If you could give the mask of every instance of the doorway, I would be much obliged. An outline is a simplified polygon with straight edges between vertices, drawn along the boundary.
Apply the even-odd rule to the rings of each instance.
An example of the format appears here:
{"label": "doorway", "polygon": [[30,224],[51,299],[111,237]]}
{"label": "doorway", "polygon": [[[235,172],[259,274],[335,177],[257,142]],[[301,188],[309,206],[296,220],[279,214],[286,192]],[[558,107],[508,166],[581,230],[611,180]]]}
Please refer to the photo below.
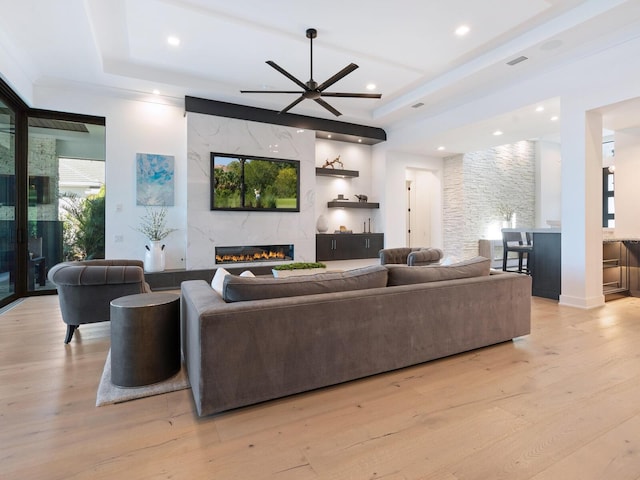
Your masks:
{"label": "doorway", "polygon": [[406,192],[406,247],[427,247],[433,245],[432,230],[433,214],[432,216],[433,204],[432,197],[437,188],[433,171],[415,168],[406,168],[405,182]]}

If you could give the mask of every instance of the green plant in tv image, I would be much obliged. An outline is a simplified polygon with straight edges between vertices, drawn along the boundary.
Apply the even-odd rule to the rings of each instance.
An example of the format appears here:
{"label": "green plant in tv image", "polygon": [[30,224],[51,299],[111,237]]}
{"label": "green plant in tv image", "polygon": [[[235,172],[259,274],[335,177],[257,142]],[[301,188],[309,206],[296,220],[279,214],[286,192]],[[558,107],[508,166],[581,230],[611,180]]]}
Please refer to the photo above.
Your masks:
{"label": "green plant in tv image", "polygon": [[216,166],[214,176],[215,186],[215,195],[214,200],[216,208],[237,208],[241,207],[241,193],[240,189],[241,181],[241,165],[239,161],[234,161],[225,166]]}
{"label": "green plant in tv image", "polygon": [[297,204],[296,198],[297,192],[297,174],[295,166],[286,162],[277,162],[258,160],[245,161],[244,175],[245,185],[245,207],[274,209],[279,208],[295,208]]}

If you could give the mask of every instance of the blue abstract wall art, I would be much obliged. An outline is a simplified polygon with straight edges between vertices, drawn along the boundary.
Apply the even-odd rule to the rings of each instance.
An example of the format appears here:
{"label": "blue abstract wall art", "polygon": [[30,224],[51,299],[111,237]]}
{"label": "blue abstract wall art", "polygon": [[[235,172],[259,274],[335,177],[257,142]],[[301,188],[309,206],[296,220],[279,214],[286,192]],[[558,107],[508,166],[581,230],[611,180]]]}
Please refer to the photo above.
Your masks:
{"label": "blue abstract wall art", "polygon": [[152,206],[174,206],[174,156],[156,154],[136,153],[136,168],[137,188],[136,197],[137,205]]}

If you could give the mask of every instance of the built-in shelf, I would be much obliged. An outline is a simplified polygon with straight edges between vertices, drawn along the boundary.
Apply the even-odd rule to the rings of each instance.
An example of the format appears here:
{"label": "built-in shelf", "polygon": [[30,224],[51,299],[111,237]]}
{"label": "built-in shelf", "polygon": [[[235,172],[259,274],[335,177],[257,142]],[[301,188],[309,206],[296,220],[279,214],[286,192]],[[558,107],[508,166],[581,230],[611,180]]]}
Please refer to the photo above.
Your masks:
{"label": "built-in shelf", "polygon": [[345,178],[354,178],[359,176],[359,171],[340,169],[328,168],[324,168],[316,167],[316,176],[327,176]]}
{"label": "built-in shelf", "polygon": [[375,209],[379,208],[379,203],[367,202],[359,202],[337,201],[332,201],[327,204],[328,208],[356,208],[371,209]]}
{"label": "built-in shelf", "polygon": [[602,263],[603,273],[603,295],[608,295],[629,292],[629,270],[628,265],[629,257],[627,249],[623,241],[603,241],[603,259]]}

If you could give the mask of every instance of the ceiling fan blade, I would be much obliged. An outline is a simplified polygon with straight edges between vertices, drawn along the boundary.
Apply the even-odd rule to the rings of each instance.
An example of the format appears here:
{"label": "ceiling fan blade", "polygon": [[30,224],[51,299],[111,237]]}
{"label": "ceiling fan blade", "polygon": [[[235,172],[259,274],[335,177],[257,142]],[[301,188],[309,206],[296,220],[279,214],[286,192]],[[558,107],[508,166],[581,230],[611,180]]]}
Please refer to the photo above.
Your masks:
{"label": "ceiling fan blade", "polygon": [[306,98],[302,95],[297,99],[295,100],[290,104],[278,113],[285,113],[298,104]]}
{"label": "ceiling fan blade", "polygon": [[382,97],[382,94],[357,93],[348,93],[326,92],[322,92],[321,95],[323,97],[338,97],[361,98],[367,98],[378,99]]}
{"label": "ceiling fan blade", "polygon": [[327,80],[317,87],[317,91],[322,91],[335,83],[356,69],[359,68],[357,64],[351,63],[340,71]]}
{"label": "ceiling fan blade", "polygon": [[341,116],[341,113],[322,99],[319,98],[314,101],[321,105],[332,113],[336,116]]}
{"label": "ceiling fan blade", "polygon": [[308,90],[308,86],[304,83],[299,80],[285,70],[279,66],[274,62],[270,60],[265,62],[266,63],[291,80],[305,90],[305,91]]}
{"label": "ceiling fan blade", "polygon": [[297,91],[284,91],[264,90],[240,90],[240,93],[270,93],[291,94],[300,94],[303,92]]}

